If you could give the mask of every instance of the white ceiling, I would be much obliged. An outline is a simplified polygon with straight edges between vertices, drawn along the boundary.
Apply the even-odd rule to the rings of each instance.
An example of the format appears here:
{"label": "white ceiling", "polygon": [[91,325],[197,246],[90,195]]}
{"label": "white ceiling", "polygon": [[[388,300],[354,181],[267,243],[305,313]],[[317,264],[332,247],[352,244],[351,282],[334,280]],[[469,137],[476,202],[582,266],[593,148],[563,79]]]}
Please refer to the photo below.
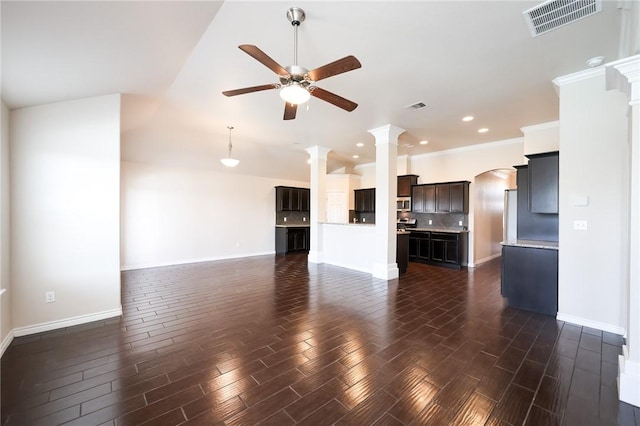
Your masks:
{"label": "white ceiling", "polygon": [[[241,44],[255,44],[284,67],[293,63],[293,30],[285,15],[291,3],[266,1],[188,2],[133,2],[1,1],[2,68],[2,98],[10,109],[112,93],[123,93],[122,120],[122,159],[308,181],[305,147],[316,145],[330,147],[330,169],[375,161],[374,137],[366,131],[389,123],[408,130],[400,138],[399,153],[412,155],[523,136],[519,128],[558,119],[558,97],[551,82],[555,77],[586,69],[585,60],[602,54],[607,62],[618,58],[622,14],[617,1],[604,1],[602,12],[535,38],[531,36],[521,12],[541,2],[519,1],[294,2],[306,11],[306,19],[299,28],[298,64],[312,69],[348,55],[357,56],[363,68],[320,81],[316,85],[360,104],[350,113],[313,97],[292,122],[282,120],[284,106],[275,89],[228,98],[220,93],[225,90],[279,82],[270,70],[237,48]],[[217,161],[226,155],[229,125],[236,126],[233,132],[234,156],[242,161],[236,169],[226,169]],[[414,112],[403,107],[421,101],[428,107]],[[476,119],[464,124],[460,118],[471,113]],[[478,134],[479,127],[489,127],[488,133]],[[417,143],[426,138],[428,145]]]}

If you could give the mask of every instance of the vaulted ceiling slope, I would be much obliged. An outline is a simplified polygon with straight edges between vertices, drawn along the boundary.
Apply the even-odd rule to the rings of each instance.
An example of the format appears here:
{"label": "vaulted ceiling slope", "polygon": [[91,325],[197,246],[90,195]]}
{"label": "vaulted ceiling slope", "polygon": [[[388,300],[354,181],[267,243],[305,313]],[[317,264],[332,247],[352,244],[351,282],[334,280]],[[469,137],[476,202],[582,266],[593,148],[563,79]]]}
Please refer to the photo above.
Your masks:
{"label": "vaulted ceiling slope", "polygon": [[[323,80],[322,87],[360,104],[350,113],[315,98],[299,108],[296,120],[282,121],[283,103],[275,89],[228,98],[220,93],[225,90],[278,82],[273,72],[237,48],[241,44],[254,44],[283,66],[293,64],[293,30],[285,15],[291,3],[266,1],[192,2],[188,1],[132,2],[2,1],[2,99],[11,109],[111,93],[123,93],[122,151],[124,160],[221,170],[218,159],[224,157],[228,140],[227,126],[233,125],[234,155],[242,161],[233,172],[308,181],[305,147],[321,145],[331,148],[330,169],[375,161],[374,139],[366,130],[391,123],[407,130],[400,138],[400,154],[413,155],[522,136],[519,128],[558,119],[558,98],[551,82],[554,77],[586,69],[586,59],[604,55],[606,63],[634,52],[622,52],[622,22],[632,14],[625,2],[603,1],[603,11],[535,38],[530,34],[522,12],[540,3],[528,1],[298,2],[307,15],[298,32],[298,64],[311,69],[351,54],[358,58],[363,68]],[[415,111],[405,107],[422,101],[427,107]],[[460,119],[469,114],[476,118],[466,124]],[[486,134],[477,133],[479,127],[490,128]]]}

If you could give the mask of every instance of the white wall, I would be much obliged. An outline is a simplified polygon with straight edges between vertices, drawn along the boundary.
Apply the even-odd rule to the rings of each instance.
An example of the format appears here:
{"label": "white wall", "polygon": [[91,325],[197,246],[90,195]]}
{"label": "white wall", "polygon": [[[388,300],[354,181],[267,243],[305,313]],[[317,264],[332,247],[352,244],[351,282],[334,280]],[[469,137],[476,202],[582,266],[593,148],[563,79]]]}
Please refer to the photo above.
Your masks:
{"label": "white wall", "polygon": [[[624,263],[628,242],[628,205],[629,155],[627,114],[628,104],[625,95],[617,91],[606,91],[604,72],[595,71],[584,75],[569,76],[555,80],[560,86],[560,134],[559,275],[559,319],[620,333],[624,330],[626,317]],[[588,231],[573,231],[573,220],[588,220]],[[588,206],[576,205],[576,199],[588,196]]]}
{"label": "white wall", "polygon": [[309,182],[287,181],[236,174],[232,168],[226,173],[200,169],[174,168],[142,163],[122,162],[122,233],[121,237],[122,269],[129,269],[275,253],[275,185],[309,187]]}
{"label": "white wall", "polygon": [[10,161],[9,140],[9,110],[3,102],[1,103],[0,148],[0,288],[7,290],[1,297],[0,304],[0,310],[1,314],[0,321],[1,326],[0,331],[0,341],[4,344],[10,341],[9,333],[12,328],[11,311],[11,305],[10,301],[12,295],[10,277],[10,204],[9,200],[10,194],[9,188],[10,182],[10,172],[9,165]]}
{"label": "white wall", "polygon": [[[121,311],[119,256],[120,95],[104,96],[20,109],[11,112],[11,209],[12,229],[11,242],[12,318],[15,335],[27,334],[116,315]],[[56,303],[45,303],[45,291],[56,291]]]}
{"label": "white wall", "polygon": [[559,150],[559,121],[553,121],[555,122],[544,123],[537,125],[520,128],[524,134],[524,154],[527,155],[551,152]]}
{"label": "white wall", "polygon": [[376,226],[363,224],[326,224],[320,224],[322,231],[323,263],[344,267],[368,273],[374,273],[374,266],[376,250]]}

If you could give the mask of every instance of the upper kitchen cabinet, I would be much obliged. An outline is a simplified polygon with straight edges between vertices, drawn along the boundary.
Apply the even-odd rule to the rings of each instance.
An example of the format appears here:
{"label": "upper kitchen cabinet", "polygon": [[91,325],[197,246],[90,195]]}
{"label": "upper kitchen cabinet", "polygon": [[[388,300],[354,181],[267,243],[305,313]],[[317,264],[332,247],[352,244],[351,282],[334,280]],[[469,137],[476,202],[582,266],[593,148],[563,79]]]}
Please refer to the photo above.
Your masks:
{"label": "upper kitchen cabinet", "polygon": [[559,164],[559,154],[557,151],[548,153],[527,155],[529,160],[528,167],[529,211],[533,213],[537,213],[558,214]]}
{"label": "upper kitchen cabinet", "polygon": [[469,205],[469,186],[470,182],[455,182],[449,184],[450,190],[450,213],[468,213]]}
{"label": "upper kitchen cabinet", "polygon": [[283,186],[276,186],[276,207],[277,211],[310,211],[310,190],[306,188],[287,187]]}
{"label": "upper kitchen cabinet", "polygon": [[371,188],[369,189],[364,189],[354,190],[354,207],[356,213],[375,213],[375,188]]}
{"label": "upper kitchen cabinet", "polygon": [[424,185],[416,185],[412,187],[412,211],[418,213],[434,213],[436,210],[436,185],[430,184],[426,184]]}
{"label": "upper kitchen cabinet", "polygon": [[468,213],[469,197],[469,181],[462,181],[460,182],[454,182],[431,184],[417,185],[413,186],[412,197],[412,211],[418,213]]}
{"label": "upper kitchen cabinet", "polygon": [[417,175],[405,175],[401,176],[398,176],[397,181],[397,197],[412,197],[412,185],[416,185],[418,177]]}

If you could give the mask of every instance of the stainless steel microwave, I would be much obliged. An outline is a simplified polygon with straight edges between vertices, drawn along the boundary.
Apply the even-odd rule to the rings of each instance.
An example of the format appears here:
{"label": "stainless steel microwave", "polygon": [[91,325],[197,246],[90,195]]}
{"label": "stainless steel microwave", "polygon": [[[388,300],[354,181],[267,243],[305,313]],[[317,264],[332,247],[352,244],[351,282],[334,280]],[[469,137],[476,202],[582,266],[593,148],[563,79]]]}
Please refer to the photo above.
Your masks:
{"label": "stainless steel microwave", "polygon": [[397,211],[411,211],[411,197],[398,197],[397,200]]}

